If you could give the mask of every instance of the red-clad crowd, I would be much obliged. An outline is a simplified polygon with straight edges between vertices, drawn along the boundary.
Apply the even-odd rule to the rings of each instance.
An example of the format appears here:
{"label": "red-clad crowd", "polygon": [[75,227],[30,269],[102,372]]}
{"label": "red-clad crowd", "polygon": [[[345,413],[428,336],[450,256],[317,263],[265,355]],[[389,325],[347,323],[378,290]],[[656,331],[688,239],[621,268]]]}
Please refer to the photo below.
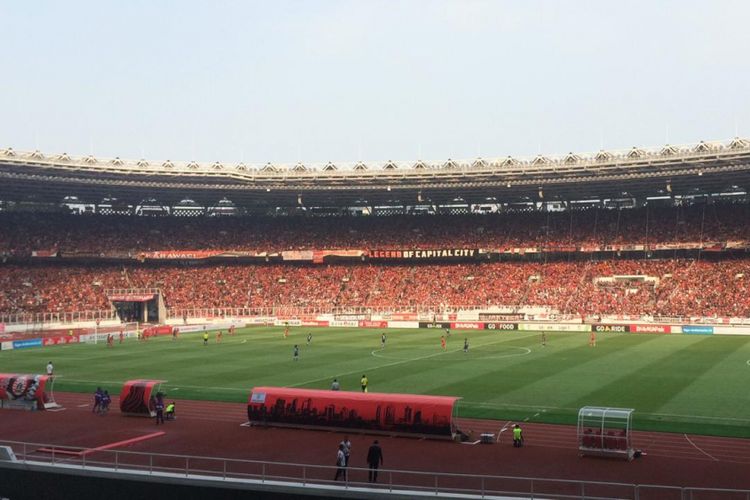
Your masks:
{"label": "red-clad crowd", "polygon": [[406,215],[347,217],[286,216],[280,217],[135,217],[131,216],[12,213],[0,213],[0,255],[24,257],[36,250],[76,253],[135,255],[139,252],[165,250],[239,250],[263,252],[309,249],[334,249],[471,248],[511,248],[515,247],[663,243],[738,240],[750,240],[750,225],[741,222],[750,219],[750,204],[718,204],[624,209],[591,208],[558,212],[523,211],[504,212],[481,215]]}
{"label": "red-clad crowd", "polygon": [[718,261],[670,259],[666,260],[622,260],[563,262],[503,262],[433,265],[325,265],[313,266],[271,265],[145,266],[29,266],[7,265],[0,267],[0,312],[62,312],[109,309],[105,289],[156,287],[161,289],[168,308],[299,306],[401,306],[405,305],[450,306],[500,305],[511,306],[544,306],[561,312],[584,315],[611,314],[677,316],[750,316],[750,258]]}

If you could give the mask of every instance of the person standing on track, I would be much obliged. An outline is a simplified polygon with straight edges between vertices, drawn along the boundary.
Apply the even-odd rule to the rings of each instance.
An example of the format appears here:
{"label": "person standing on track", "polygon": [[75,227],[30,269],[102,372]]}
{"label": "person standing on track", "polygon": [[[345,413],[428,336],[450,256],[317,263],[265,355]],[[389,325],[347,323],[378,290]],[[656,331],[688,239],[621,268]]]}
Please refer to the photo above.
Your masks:
{"label": "person standing on track", "polygon": [[98,386],[94,394],[94,404],[92,410],[93,413],[97,413],[100,407],[102,402],[103,394],[102,389]]}
{"label": "person standing on track", "polygon": [[[350,458],[352,446],[352,444],[348,436],[345,436],[341,443],[344,447],[345,462],[345,466],[348,470]],[[346,471],[347,473],[347,477],[348,475],[348,471]]]}
{"label": "person standing on track", "polygon": [[341,477],[346,478],[346,471],[345,467],[346,465],[346,461],[343,444],[339,443],[336,460],[337,470],[334,479],[336,481]]}
{"label": "person standing on track", "polygon": [[99,414],[104,415],[109,411],[109,407],[111,403],[111,398],[108,392],[109,391],[105,389],[101,397],[101,402],[99,406]]}
{"label": "person standing on track", "polygon": [[156,425],[159,425],[159,423],[164,424],[164,411],[165,405],[162,397],[157,396],[155,404],[156,416]]}
{"label": "person standing on track", "polygon": [[369,381],[367,377],[363,373],[363,375],[360,382],[361,386],[361,389],[363,393],[367,393],[368,391],[368,387]]}
{"label": "person standing on track", "polygon": [[368,451],[367,458],[367,462],[369,466],[368,478],[368,482],[377,482],[378,473],[378,469],[383,463],[383,454],[380,446],[378,440],[374,440]]}

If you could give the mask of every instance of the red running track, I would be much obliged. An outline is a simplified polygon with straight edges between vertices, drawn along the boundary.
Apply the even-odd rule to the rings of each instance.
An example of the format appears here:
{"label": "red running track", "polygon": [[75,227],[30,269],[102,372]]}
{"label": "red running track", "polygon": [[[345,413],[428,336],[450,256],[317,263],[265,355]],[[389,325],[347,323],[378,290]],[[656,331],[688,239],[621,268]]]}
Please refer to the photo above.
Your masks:
{"label": "red running track", "polygon": [[[563,479],[701,487],[750,489],[750,440],[665,433],[635,432],[634,439],[636,448],[642,449],[648,456],[632,461],[577,456],[575,426],[526,423],[524,427],[525,448],[512,448],[509,430],[501,434],[499,442],[493,445],[467,445],[448,441],[350,434],[353,445],[351,467],[365,467],[366,450],[374,439],[379,439],[384,451],[384,467],[389,469]],[[126,449],[134,451],[324,465],[333,465],[337,445],[345,433],[277,428],[261,428],[241,426],[247,420],[245,404],[201,401],[176,400],[176,420],[157,427],[152,419],[122,416],[115,407],[106,417],[91,414],[92,398],[86,394],[56,393],[56,400],[64,407],[63,411],[32,412],[3,410],[0,440],[27,441],[57,446],[94,448],[152,433],[157,430],[165,432],[164,436],[134,443]],[[461,428],[477,435],[482,432],[497,433],[505,422],[461,419]]]}

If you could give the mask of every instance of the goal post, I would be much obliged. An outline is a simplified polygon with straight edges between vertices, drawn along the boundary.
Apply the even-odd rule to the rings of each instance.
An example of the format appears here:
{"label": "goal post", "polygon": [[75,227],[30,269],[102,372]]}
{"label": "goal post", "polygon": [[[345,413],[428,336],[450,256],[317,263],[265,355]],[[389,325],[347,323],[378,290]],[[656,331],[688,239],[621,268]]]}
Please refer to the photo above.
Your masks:
{"label": "goal post", "polygon": [[128,322],[117,325],[98,326],[86,328],[81,330],[80,341],[86,343],[96,343],[105,341],[110,334],[116,339],[118,338],[120,333],[122,332],[125,338],[136,338],[142,327],[140,323],[136,322]]}

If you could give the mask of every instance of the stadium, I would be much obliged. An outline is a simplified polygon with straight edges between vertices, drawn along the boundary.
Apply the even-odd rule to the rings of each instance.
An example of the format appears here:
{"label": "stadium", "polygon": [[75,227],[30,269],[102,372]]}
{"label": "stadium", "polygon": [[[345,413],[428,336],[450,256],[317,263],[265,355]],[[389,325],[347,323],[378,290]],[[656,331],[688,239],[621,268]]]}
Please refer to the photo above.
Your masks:
{"label": "stadium", "polygon": [[[750,358],[750,142],[736,136],[733,140],[551,156],[307,164],[232,164],[102,158],[36,151],[0,150],[0,356],[1,444],[16,456],[6,471],[16,485],[34,483],[37,496],[63,485],[88,493],[105,479],[121,486],[111,497],[177,492],[187,498],[419,497],[472,498],[746,498],[750,407],[746,387]],[[138,388],[176,402],[176,420],[154,429],[153,419],[121,416],[142,411],[125,404]],[[355,444],[344,482],[335,480],[331,452],[347,433]],[[378,438],[385,457],[378,485],[370,481],[363,453]],[[106,387],[116,400],[107,416],[91,415],[91,393]],[[333,380],[341,385],[340,415],[328,401]],[[368,403],[396,407],[364,421]],[[307,399],[296,416],[281,397]],[[523,426],[524,449],[512,447],[515,424]],[[153,417],[154,401],[146,398],[142,416]],[[21,486],[1,494],[21,499]]]}

